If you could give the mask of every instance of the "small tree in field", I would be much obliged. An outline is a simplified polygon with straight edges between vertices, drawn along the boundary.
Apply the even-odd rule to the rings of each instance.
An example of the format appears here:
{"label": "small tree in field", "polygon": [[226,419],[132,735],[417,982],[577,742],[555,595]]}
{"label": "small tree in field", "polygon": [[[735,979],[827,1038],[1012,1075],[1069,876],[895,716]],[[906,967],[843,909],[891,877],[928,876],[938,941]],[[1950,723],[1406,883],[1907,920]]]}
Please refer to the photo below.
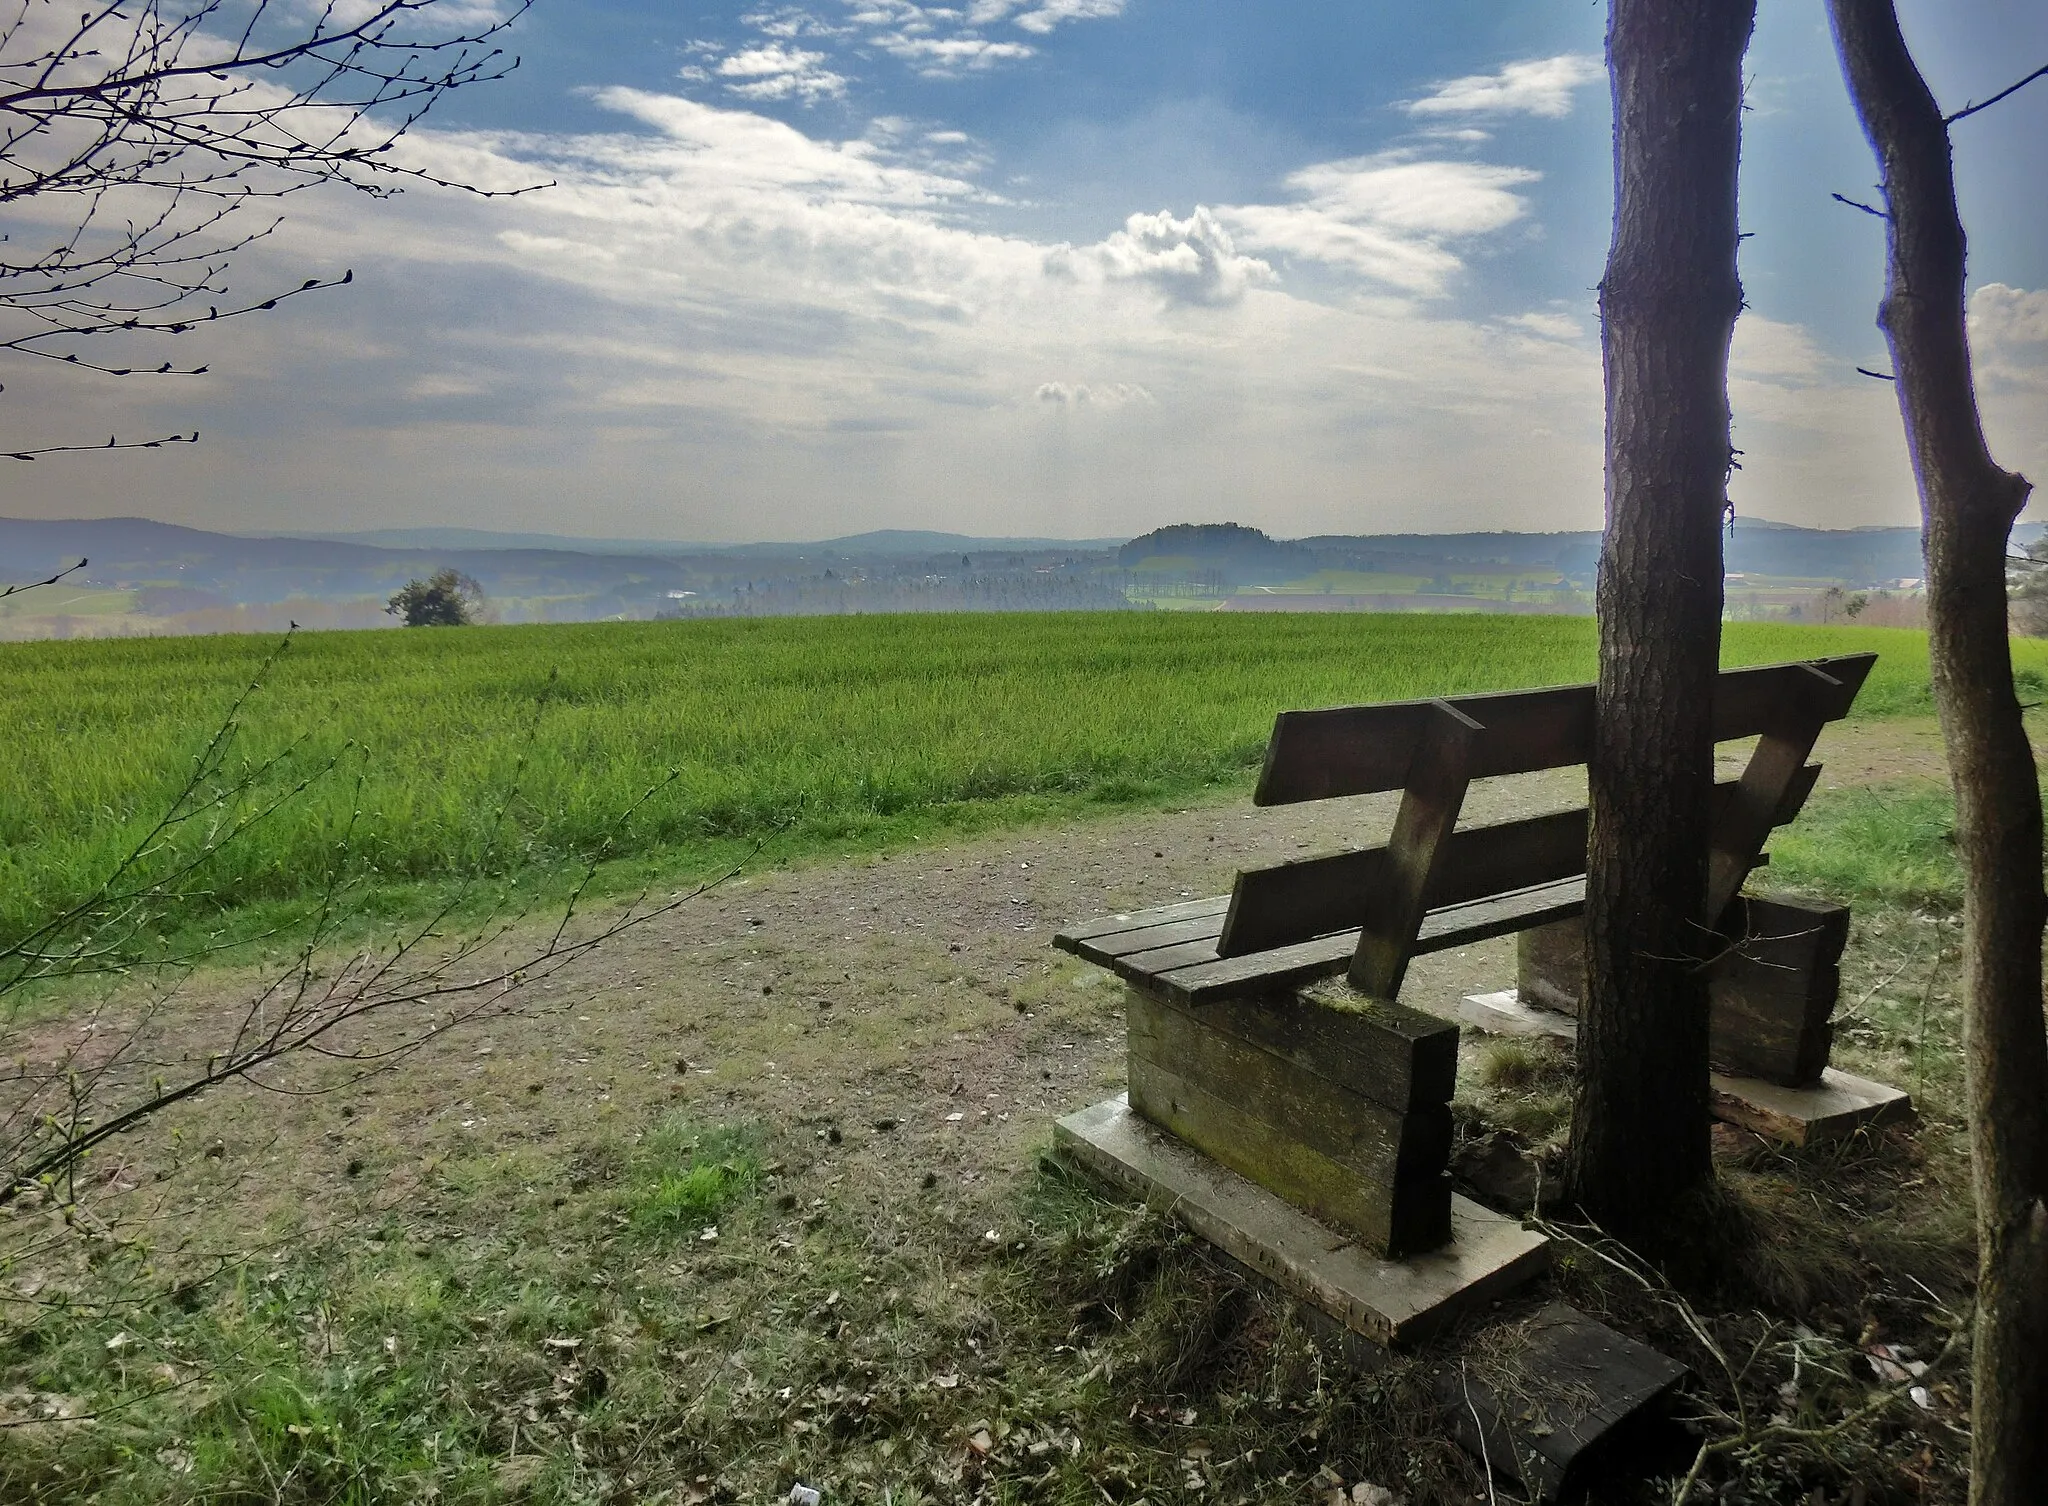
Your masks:
{"label": "small tree in field", "polygon": [[484,597],[483,589],[475,579],[452,568],[444,568],[425,580],[413,579],[390,598],[386,611],[402,618],[407,627],[472,625],[480,619]]}

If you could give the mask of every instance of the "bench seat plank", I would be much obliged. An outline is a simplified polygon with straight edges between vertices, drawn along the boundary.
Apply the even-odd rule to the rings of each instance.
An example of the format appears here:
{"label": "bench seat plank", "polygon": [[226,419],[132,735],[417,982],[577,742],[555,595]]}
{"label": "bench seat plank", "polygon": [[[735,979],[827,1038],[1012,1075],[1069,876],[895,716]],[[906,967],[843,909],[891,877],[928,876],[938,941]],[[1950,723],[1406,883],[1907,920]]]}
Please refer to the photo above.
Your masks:
{"label": "bench seat plank", "polygon": [[1134,955],[1154,953],[1192,943],[1206,944],[1214,956],[1224,916],[1213,911],[1208,915],[1088,938],[1086,954],[1091,960],[1108,961]]}
{"label": "bench seat plank", "polygon": [[1061,942],[1091,940],[1163,924],[1212,915],[1221,916],[1228,907],[1229,896],[1221,896],[1179,902],[1138,911],[1122,913],[1067,927],[1061,934]]}
{"label": "bench seat plank", "polygon": [[[1112,969],[1127,980],[1156,989],[1182,1005],[1249,997],[1345,972],[1357,944],[1358,928],[1244,956],[1222,958],[1216,949],[1224,918],[1220,900],[1211,915],[1102,935],[1093,926],[1075,927],[1055,936],[1055,947]],[[1553,883],[1432,910],[1425,918],[1414,949],[1418,955],[1443,950],[1582,913],[1585,879],[1579,875]]]}

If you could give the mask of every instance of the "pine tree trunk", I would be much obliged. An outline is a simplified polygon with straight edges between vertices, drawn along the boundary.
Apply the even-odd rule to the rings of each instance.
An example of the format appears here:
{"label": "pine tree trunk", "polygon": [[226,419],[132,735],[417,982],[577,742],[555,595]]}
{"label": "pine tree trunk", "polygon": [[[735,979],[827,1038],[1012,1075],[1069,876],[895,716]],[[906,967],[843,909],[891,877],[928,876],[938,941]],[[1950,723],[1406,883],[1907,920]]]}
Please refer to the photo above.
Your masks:
{"label": "pine tree trunk", "polygon": [[1729,343],[1743,301],[1737,271],[1737,188],[1743,60],[1754,19],[1754,0],[1612,0],[1607,44],[1615,113],[1615,220],[1610,256],[1600,293],[1606,390],[1606,523],[1598,587],[1599,663],[1596,736],[1589,770],[1591,819],[1587,904],[1588,968],[1569,1168],[1574,1195],[1587,1214],[1619,1233],[1653,1242],[1668,1213],[1710,1178],[1707,997],[1700,961],[1711,948],[1704,917],[1712,776],[1711,705],[1718,665],[1723,569],[1720,534],[1731,456],[1727,377]]}
{"label": "pine tree trunk", "polygon": [[1830,0],[1830,14],[1852,97],[1880,163],[1888,218],[1888,275],[1878,321],[1889,342],[1908,445],[1922,499],[1933,683],[1956,795],[1958,848],[1964,871],[1965,1037],[1979,1257],[1974,1359],[1971,1499],[1975,1506],[2037,1506],[2048,1499],[2048,1022],[2043,1013],[2043,816],[2037,773],[2012,680],[2005,570],[2009,534],[2031,488],[2022,477],[1999,468],[1988,452],[1977,410],[1965,322],[1965,237],[1956,204],[1947,125],[1907,50],[1891,0]]}

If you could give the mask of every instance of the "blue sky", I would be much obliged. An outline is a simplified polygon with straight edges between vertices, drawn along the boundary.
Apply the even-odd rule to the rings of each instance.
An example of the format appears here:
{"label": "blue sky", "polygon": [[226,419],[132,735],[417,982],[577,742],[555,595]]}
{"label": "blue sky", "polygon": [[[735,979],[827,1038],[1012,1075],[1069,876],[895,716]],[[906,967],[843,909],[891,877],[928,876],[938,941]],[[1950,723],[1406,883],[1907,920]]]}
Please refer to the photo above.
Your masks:
{"label": "blue sky", "polygon": [[[457,97],[406,149],[417,163],[499,186],[552,180],[549,190],[489,203],[441,192],[303,201],[247,279],[355,268],[356,285],[219,334],[210,377],[171,385],[8,373],[9,425],[47,434],[198,425],[207,440],[187,451],[43,465],[3,510],[47,516],[131,512],[237,529],[443,524],[708,540],[821,537],[879,526],[1096,536],[1197,519],[1236,519],[1282,533],[1598,526],[1600,396],[1593,298],[1609,231],[1609,122],[1597,3],[1248,4],[1241,0],[821,0],[793,7],[542,0],[518,26],[519,73]],[[1865,195],[1875,174],[1839,81],[1819,4],[1765,1],[1751,58],[1744,177],[1746,315],[1733,378],[1742,511],[1825,527],[1912,521],[1914,506],[1889,388],[1853,371],[1885,362],[1871,319],[1882,273],[1878,224],[1828,198]],[[1956,129],[1988,423],[2001,458],[2048,480],[2048,81]],[[1949,108],[1993,92],[2048,57],[2048,9],[2031,0],[1911,0],[1901,8],[1924,67]]]}

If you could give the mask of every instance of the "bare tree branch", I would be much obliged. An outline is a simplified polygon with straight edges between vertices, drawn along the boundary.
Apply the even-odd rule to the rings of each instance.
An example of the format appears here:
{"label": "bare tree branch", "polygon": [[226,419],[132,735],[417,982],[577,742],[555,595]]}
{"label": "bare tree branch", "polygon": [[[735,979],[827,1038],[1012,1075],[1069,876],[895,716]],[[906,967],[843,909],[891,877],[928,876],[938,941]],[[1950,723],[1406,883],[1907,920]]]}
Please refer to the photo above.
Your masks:
{"label": "bare tree branch", "polygon": [[1981,102],[1969,104],[1957,111],[1943,117],[1942,123],[1947,126],[1987,109],[2014,94],[2032,82],[2048,76],[2048,65],[2043,65],[2000,92]]}
{"label": "bare tree branch", "polygon": [[7,585],[0,588],[0,600],[37,588],[57,584],[67,577],[84,568],[90,561],[82,557],[74,564],[59,570],[51,576],[37,581]]}
{"label": "bare tree branch", "polygon": [[197,442],[199,436],[196,430],[189,435],[175,434],[148,441],[118,441],[117,436],[110,436],[105,444],[89,445],[78,444],[45,446],[27,450],[7,452],[4,458],[30,462],[47,455],[69,453],[89,453],[120,449],[156,449],[172,444]]}
{"label": "bare tree branch", "polygon": [[[277,306],[284,300],[352,280],[316,277],[254,296],[232,293],[228,276],[235,259],[272,235],[280,220],[242,221],[251,200],[274,200],[324,184],[382,196],[416,183],[457,188],[488,197],[526,192],[539,185],[472,185],[398,150],[402,138],[451,90],[505,77],[519,62],[500,46],[529,0],[501,12],[446,0],[377,0],[303,8],[289,0],[97,0],[72,10],[54,0],[0,0],[0,354],[36,357],[115,376],[201,374],[206,366],[140,355],[134,347]],[[61,443],[0,452],[20,459],[108,446]],[[158,439],[111,447],[145,448],[170,442]]]}

